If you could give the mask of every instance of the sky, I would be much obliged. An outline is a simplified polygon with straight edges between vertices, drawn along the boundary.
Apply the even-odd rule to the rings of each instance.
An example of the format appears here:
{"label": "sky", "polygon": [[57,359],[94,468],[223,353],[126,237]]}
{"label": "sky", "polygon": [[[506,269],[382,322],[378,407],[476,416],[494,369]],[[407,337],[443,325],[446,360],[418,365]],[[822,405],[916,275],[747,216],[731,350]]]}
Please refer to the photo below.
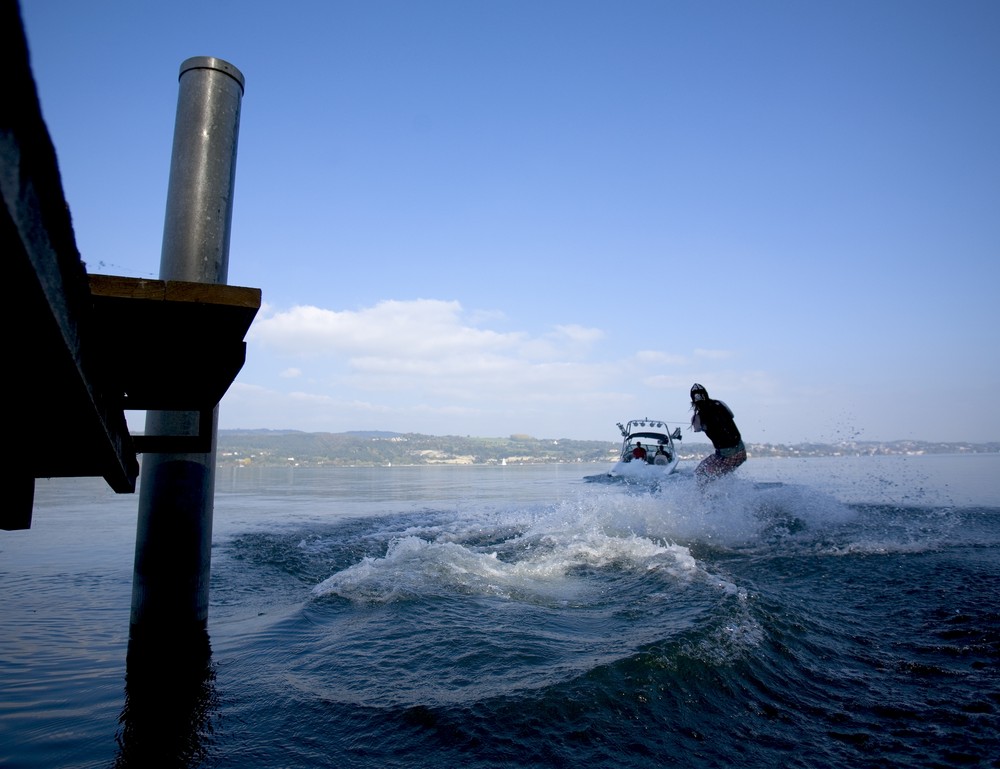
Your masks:
{"label": "sky", "polygon": [[41,108],[55,147],[80,253],[91,273],[158,278],[180,63],[192,56],[216,56],[236,66],[247,80],[241,113],[228,283],[262,289],[263,304],[247,336],[247,362],[218,408],[222,429],[379,430],[444,435],[620,440],[616,423],[644,416],[687,425],[690,386],[697,381],[730,406],[746,441],[766,443],[915,440],[1000,441],[1000,45],[1000,3],[990,0],[369,0],[267,1],[20,0]]}

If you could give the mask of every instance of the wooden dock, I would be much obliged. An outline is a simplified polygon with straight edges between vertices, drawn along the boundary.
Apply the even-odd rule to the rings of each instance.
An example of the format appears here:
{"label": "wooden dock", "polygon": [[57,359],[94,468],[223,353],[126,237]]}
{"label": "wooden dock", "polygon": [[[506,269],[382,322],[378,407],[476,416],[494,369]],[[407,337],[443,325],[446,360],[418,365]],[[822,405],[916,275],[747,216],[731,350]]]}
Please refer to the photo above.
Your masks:
{"label": "wooden dock", "polygon": [[[8,340],[4,371],[9,411],[7,504],[0,506],[0,529],[30,528],[36,478],[102,476],[116,493],[134,493],[139,469],[137,453],[206,451],[211,438],[211,414],[245,362],[245,335],[261,304],[260,289],[211,284],[152,280],[88,274],[75,242],[69,204],[65,201],[56,155],[41,113],[17,4],[0,1],[0,61],[4,74],[0,87],[0,237],[6,277],[2,319]],[[132,436],[124,416],[127,410],[200,411],[203,431],[197,436]]]}

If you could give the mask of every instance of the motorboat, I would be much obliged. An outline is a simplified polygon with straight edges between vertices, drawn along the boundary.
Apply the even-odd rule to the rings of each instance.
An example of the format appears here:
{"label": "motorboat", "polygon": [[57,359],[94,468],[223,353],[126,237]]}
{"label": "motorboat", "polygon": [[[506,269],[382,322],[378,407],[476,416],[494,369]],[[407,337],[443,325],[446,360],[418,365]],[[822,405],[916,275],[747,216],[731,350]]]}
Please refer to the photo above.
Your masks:
{"label": "motorboat", "polygon": [[607,473],[608,477],[640,481],[656,481],[673,473],[677,467],[679,459],[675,441],[682,440],[681,429],[677,426],[672,432],[666,421],[644,418],[617,424],[622,436],[622,446],[618,461]]}

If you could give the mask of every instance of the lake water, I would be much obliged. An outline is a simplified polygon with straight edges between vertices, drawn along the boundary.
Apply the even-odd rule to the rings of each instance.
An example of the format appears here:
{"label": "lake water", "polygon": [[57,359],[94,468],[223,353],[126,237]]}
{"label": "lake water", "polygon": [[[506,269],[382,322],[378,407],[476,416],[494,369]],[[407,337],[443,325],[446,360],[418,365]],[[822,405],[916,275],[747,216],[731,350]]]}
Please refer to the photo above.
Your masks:
{"label": "lake water", "polygon": [[1000,767],[1000,455],[756,459],[704,491],[695,487],[689,462],[657,489],[584,479],[605,469],[594,465],[281,469],[220,468],[217,478],[207,665],[185,681],[161,680],[149,687],[126,665],[137,495],[114,495],[99,478],[38,481],[32,529],[0,533],[3,615],[0,627],[0,766],[7,767],[540,767],[777,767]]}

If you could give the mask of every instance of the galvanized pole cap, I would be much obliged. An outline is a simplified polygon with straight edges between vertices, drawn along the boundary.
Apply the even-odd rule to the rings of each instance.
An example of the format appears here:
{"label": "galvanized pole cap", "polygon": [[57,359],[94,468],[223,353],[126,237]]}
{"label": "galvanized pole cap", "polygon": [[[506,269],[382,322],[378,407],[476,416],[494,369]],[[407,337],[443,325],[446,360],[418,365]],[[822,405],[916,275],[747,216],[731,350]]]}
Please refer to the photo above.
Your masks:
{"label": "galvanized pole cap", "polygon": [[245,80],[243,75],[239,69],[227,61],[214,57],[192,57],[181,63],[178,79],[184,75],[184,73],[193,69],[212,69],[223,73],[234,79],[239,85],[242,92],[245,88]]}

